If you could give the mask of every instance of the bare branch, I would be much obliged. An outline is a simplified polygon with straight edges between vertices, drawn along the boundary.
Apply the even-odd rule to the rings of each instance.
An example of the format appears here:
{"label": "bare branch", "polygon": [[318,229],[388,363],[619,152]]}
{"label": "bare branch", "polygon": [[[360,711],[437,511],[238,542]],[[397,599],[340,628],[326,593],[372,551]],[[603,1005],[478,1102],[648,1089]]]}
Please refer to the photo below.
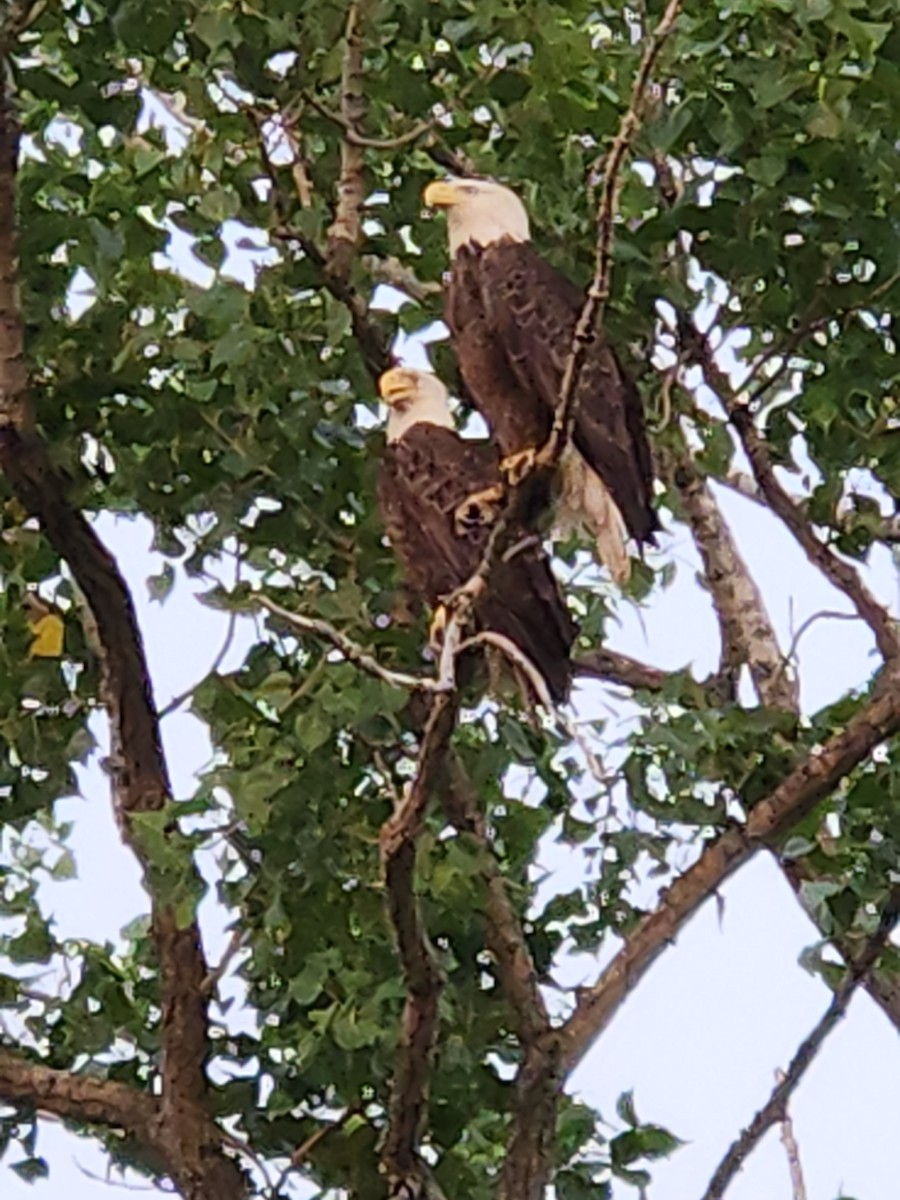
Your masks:
{"label": "bare branch", "polygon": [[388,1127],[382,1151],[382,1165],[391,1187],[400,1193],[405,1186],[410,1195],[419,1195],[422,1174],[417,1154],[418,1139],[425,1120],[431,1060],[437,1032],[438,1001],[443,982],[425,927],[414,883],[418,839],[428,802],[443,770],[460,703],[455,692],[445,692],[434,697],[421,742],[416,773],[403,802],[381,829],[380,842],[388,909],[396,937],[406,988],[406,993],[389,1108]]}
{"label": "bare branch", "polygon": [[[807,1195],[798,1146],[793,1131],[793,1125],[786,1101],[781,1119],[781,1137],[787,1155],[792,1187],[792,1200],[807,1200]],[[782,1083],[786,1078],[785,1073],[779,1069],[775,1074],[777,1083]]]}
{"label": "bare branch", "polygon": [[767,1102],[740,1136],[731,1146],[719,1165],[704,1195],[702,1200],[720,1200],[745,1161],[769,1128],[786,1118],[788,1101],[805,1075],[828,1036],[844,1016],[855,992],[879,958],[900,916],[900,888],[896,888],[888,901],[877,928],[857,962],[848,968],[846,976],[835,992],[827,1011],[798,1049],[787,1071],[779,1081]]}
{"label": "bare branch", "polygon": [[384,258],[374,255],[366,255],[360,260],[374,283],[387,285],[401,291],[420,304],[426,302],[430,296],[440,295],[443,291],[442,284],[432,281],[422,281],[412,268],[405,265],[398,259],[391,256]]}
{"label": "bare branch", "polygon": [[347,660],[368,673],[395,687],[407,690],[433,692],[448,691],[448,685],[432,677],[396,672],[382,666],[377,659],[362,647],[326,621],[291,612],[267,597],[261,596],[258,600],[259,605],[300,632],[314,635],[331,643]]}
{"label": "bare branch", "polygon": [[[231,612],[229,616],[225,637],[221,646],[204,677],[208,679],[216,675],[230,650],[236,629],[238,612]],[[158,713],[158,718],[160,722],[181,708],[183,704],[191,698],[199,685],[195,683],[178,695],[172,698]]]}
{"label": "bare branch", "polygon": [[328,231],[325,270],[330,277],[345,281],[362,237],[362,209],[365,201],[364,156],[360,148],[348,135],[351,130],[355,134],[365,112],[362,40],[359,29],[360,8],[361,0],[350,0],[345,32],[340,95],[341,122],[345,132],[340,149],[340,172],[334,220]]}
{"label": "bare branch", "polygon": [[773,844],[817,805],[847,773],[864,761],[878,744],[900,728],[900,666],[892,663],[883,669],[868,704],[841,729],[794,768],[768,798],[754,806],[744,826],[728,830],[709,845],[697,861],[664,892],[656,909],[646,915],[630,933],[624,945],[594,986],[584,991],[561,1033],[564,1067],[567,1074],[580,1062],[631,990],[704,901],[717,890],[728,877],[760,850]]}
{"label": "bare branch", "polygon": [[[577,322],[571,348],[565,364],[553,427],[548,445],[554,448],[568,446],[577,416],[577,383],[589,345],[596,334],[602,332],[604,314],[610,291],[614,229],[624,164],[641,122],[646,95],[652,73],[663,44],[673,28],[680,9],[680,0],[668,0],[661,20],[648,37],[629,103],[607,158],[599,204],[595,271],[585,304]],[[555,463],[552,448],[548,456]]]}
{"label": "bare branch", "polygon": [[674,456],[671,475],[682,502],[704,565],[706,579],[720,626],[722,646],[722,669],[735,694],[740,666],[746,662],[762,703],[767,706],[792,712],[799,712],[799,686],[793,673],[789,672],[761,594],[738,550],[730,529],[709,488],[682,440],[681,450]]}

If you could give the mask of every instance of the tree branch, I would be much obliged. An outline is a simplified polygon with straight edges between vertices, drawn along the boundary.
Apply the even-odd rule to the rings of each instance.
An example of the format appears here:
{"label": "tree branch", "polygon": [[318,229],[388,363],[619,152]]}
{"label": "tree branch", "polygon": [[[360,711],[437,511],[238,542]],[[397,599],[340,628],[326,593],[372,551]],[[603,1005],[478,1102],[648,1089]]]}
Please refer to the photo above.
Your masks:
{"label": "tree branch", "polygon": [[415,887],[417,842],[430,796],[444,767],[460,703],[455,691],[435,695],[421,741],[416,774],[403,801],[381,829],[380,846],[389,915],[394,929],[406,987],[406,993],[388,1115],[388,1128],[381,1154],[383,1168],[393,1194],[420,1195],[422,1180],[416,1146],[426,1118],[429,1075],[437,1031],[438,1001],[443,982],[425,927]]}
{"label": "tree branch", "polygon": [[882,670],[868,704],[841,729],[794,768],[768,798],[754,806],[744,826],[729,830],[710,844],[694,865],[681,875],[663,895],[656,909],[646,915],[630,933],[623,947],[593,986],[583,992],[571,1017],[561,1031],[565,1074],[574,1069],[612,1019],[623,1000],[698,908],[723,882],[758,851],[774,843],[817,805],[847,773],[864,761],[879,743],[900,729],[900,666],[891,663]]}
{"label": "tree branch", "polygon": [[[21,312],[18,242],[16,182],[19,156],[20,130],[18,115],[10,89],[9,67],[4,58],[0,58],[0,182],[0,425],[10,425],[27,433],[34,428],[34,416],[28,397],[28,381],[24,350],[24,330]],[[11,25],[3,27],[4,39],[9,36],[9,28],[16,28],[15,13],[11,13],[8,19]]]}
{"label": "tree branch", "polygon": [[512,904],[506,883],[489,840],[484,818],[473,785],[458,755],[451,754],[441,781],[442,798],[447,817],[457,830],[470,836],[479,849],[482,875],[486,886],[485,914],[487,947],[496,965],[498,981],[509,1005],[515,1034],[524,1045],[533,1042],[550,1030],[549,1016],[537,982],[537,975],[520,920]]}
{"label": "tree branch", "polygon": [[571,348],[565,362],[553,427],[548,444],[552,461],[554,448],[568,446],[577,416],[577,384],[589,345],[602,330],[605,308],[610,292],[614,228],[625,160],[641,123],[646,94],[657,58],[676,21],[680,8],[680,0],[668,0],[663,16],[648,38],[632,91],[629,106],[622,118],[606,162],[598,213],[595,271],[585,304],[577,322]]}
{"label": "tree branch", "polygon": [[0,1101],[13,1104],[25,1104],[62,1119],[84,1124],[124,1129],[146,1145],[155,1142],[155,1125],[158,1119],[158,1105],[150,1096],[120,1082],[48,1067],[5,1048],[0,1048]]}
{"label": "tree branch", "polygon": [[722,647],[721,668],[730,685],[733,699],[736,691],[740,666],[746,661],[762,705],[795,713],[799,711],[799,685],[792,672],[788,670],[761,594],[738,550],[731,531],[708,486],[681,439],[680,449],[674,456],[670,473],[683,505],[704,565],[705,578],[712,597],[720,628]]}
{"label": "tree branch", "polygon": [[366,672],[393,686],[404,689],[434,692],[446,690],[439,680],[428,676],[419,676],[401,672],[396,672],[384,667],[377,659],[362,647],[326,621],[291,612],[264,595],[258,598],[259,606],[276,616],[301,633],[312,634],[331,643],[347,660]]}
{"label": "tree branch", "polygon": [[[799,1149],[794,1135],[792,1122],[786,1101],[781,1118],[782,1133],[781,1137],[787,1156],[792,1186],[792,1200],[807,1200],[807,1193],[800,1160]],[[786,1078],[785,1073],[779,1070],[776,1074],[776,1082],[780,1083]]]}
{"label": "tree branch", "polygon": [[[172,1173],[187,1200],[236,1200],[244,1194],[244,1178],[235,1164],[222,1153],[220,1135],[207,1114],[205,1064],[209,1052],[206,1001],[201,991],[206,969],[197,921],[179,917],[175,904],[161,897],[158,874],[143,844],[134,817],[163,810],[170,800],[170,787],[147,665],[131,596],[115,562],[83,515],[71,506],[42,441],[32,431],[19,292],[15,215],[18,124],[7,92],[0,99],[0,465],[21,505],[40,520],[46,539],[67,563],[93,618],[101,660],[103,697],[109,713],[114,804],[122,836],[138,857],[151,898],[153,936],[159,964],[161,993],[162,1085],[160,1112]],[[196,878],[193,861],[187,860],[181,886]]]}
{"label": "tree branch", "polygon": [[630,656],[613,651],[601,646],[578,656],[573,663],[575,676],[593,678],[638,690],[661,691],[670,677],[670,673],[660,668],[640,662]]}
{"label": "tree branch", "polygon": [[356,134],[365,112],[362,41],[359,30],[360,0],[351,0],[347,16],[342,67],[340,101],[341,123],[344,130],[340,150],[340,171],[334,220],[327,233],[327,249],[325,259],[325,269],[328,276],[341,281],[346,280],[362,236],[362,208],[365,200],[364,157],[362,150],[348,134]]}
{"label": "tree branch", "polygon": [[767,1102],[729,1149],[716,1170],[702,1200],[720,1200],[747,1158],[767,1131],[778,1122],[785,1120],[788,1102],[829,1035],[845,1015],[854,994],[883,951],[900,915],[900,888],[895,888],[883,912],[877,928],[857,962],[849,968],[844,979],[835,992],[827,1011],[798,1049],[787,1071],[778,1082]]}
{"label": "tree branch", "polygon": [[718,396],[750,462],[755,482],[767,505],[783,522],[807,556],[835,588],[843,593],[872,630],[880,653],[886,660],[900,655],[900,639],[895,622],[869,590],[856,570],[840,558],[819,539],[800,505],[788,494],[777,479],[768,446],[757,428],[750,406],[740,400],[726,373],[717,363],[707,338],[694,329],[687,340],[686,347],[694,361],[701,366],[708,383]]}
{"label": "tree branch", "polygon": [[264,121],[259,114],[248,111],[258,148],[262,165],[270,184],[273,207],[277,223],[270,231],[273,237],[296,245],[318,274],[322,288],[345,307],[350,315],[352,331],[367,369],[375,382],[390,367],[392,360],[389,342],[372,319],[367,302],[346,279],[328,271],[326,257],[312,239],[291,225],[289,208],[280,185],[278,170],[269,153],[263,127]]}

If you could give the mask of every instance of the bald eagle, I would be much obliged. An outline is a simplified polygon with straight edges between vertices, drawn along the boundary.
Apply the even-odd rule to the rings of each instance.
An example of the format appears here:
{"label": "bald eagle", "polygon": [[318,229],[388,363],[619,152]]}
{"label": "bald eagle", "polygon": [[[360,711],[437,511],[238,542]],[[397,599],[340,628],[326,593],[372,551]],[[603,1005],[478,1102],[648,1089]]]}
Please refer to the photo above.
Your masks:
{"label": "bald eagle", "polygon": [[[379,508],[393,548],[398,557],[411,590],[440,616],[442,601],[470,579],[479,566],[490,531],[491,508],[502,500],[499,454],[491,443],[465,440],[456,432],[448,405],[448,391],[435,375],[406,368],[394,368],[381,375],[378,392],[389,407],[386,450],[381,465],[377,491]],[[476,629],[494,631],[515,643],[542,675],[554,702],[566,699],[570,682],[569,652],[577,633],[549,564],[540,546],[534,543],[492,568],[488,590],[473,608]]]}
{"label": "bald eagle", "polygon": [[[528,217],[522,202],[511,190],[491,180],[453,178],[429,184],[424,193],[425,205],[446,209],[451,263],[445,314],[466,392],[488,424],[504,458],[502,469],[512,483],[549,435],[575,328],[585,301],[583,292],[538,255],[531,242]],[[655,544],[654,534],[660,527],[652,504],[653,470],[640,396],[612,349],[601,335],[589,346],[578,381],[578,413],[571,446],[562,460],[562,495],[556,512],[559,532],[582,527],[595,539],[599,558],[618,582],[626,582],[631,568],[625,545],[629,533],[640,545]]]}

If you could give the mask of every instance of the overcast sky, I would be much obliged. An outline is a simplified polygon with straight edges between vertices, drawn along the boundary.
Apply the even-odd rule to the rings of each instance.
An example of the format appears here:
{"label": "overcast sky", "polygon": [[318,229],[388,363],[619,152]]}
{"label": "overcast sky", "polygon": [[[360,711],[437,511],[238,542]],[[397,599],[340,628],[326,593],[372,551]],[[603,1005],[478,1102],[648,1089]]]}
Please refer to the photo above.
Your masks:
{"label": "overcast sky", "polygon": [[[769,1095],[777,1068],[783,1068],[829,1002],[829,991],[798,964],[799,953],[818,938],[772,861],[761,855],[723,888],[721,907],[708,903],[651,970],[574,1078],[574,1089],[612,1120],[618,1094],[633,1087],[640,1119],[664,1124],[688,1143],[668,1161],[653,1165],[652,1200],[698,1200],[727,1145]],[[896,1140],[900,1119],[900,1048],[895,1029],[862,993],[798,1091],[792,1110],[810,1200],[895,1200],[898,1193]],[[45,886],[44,895],[62,937],[116,940],[120,929],[148,907],[134,861],[121,843],[112,818],[106,779],[94,763],[81,774],[82,795],[59,804],[59,816],[76,822],[72,840],[78,865],[78,880]],[[116,557],[136,600],[159,705],[203,677],[223,641],[226,617],[199,605],[182,574],[164,606],[149,602],[145,579],[161,570],[162,559],[150,552],[150,523],[103,516],[98,529]],[[717,634],[709,599],[694,581],[698,562],[687,532],[675,526],[660,555],[677,563],[676,581],[639,614],[628,608],[609,645],[668,669],[691,663],[700,677],[716,666]],[[821,610],[848,611],[848,604],[810,566],[779,523],[746,499],[724,492],[720,500],[786,646],[804,619]],[[860,622],[821,620],[812,626],[798,645],[803,709],[813,711],[870,678],[875,664],[871,634]],[[37,1150],[51,1163],[51,1179],[27,1186],[9,1168],[15,1149],[0,1164],[0,1196],[5,1200],[99,1200],[111,1196],[98,1144],[69,1135],[57,1124],[43,1121]],[[164,737],[177,797],[189,796],[211,752],[203,725],[182,711],[164,722]],[[728,1193],[730,1200],[791,1200],[786,1155],[774,1130]],[[579,716],[604,715],[611,739],[633,710],[622,693],[593,684],[578,691]],[[898,611],[898,576],[886,550],[875,553],[866,577],[878,596]],[[572,887],[573,852],[548,845],[542,865],[552,873],[543,887]],[[202,911],[208,958],[215,962],[225,945],[222,915],[208,899]],[[564,968],[566,981],[588,982],[598,967],[582,956]],[[237,667],[248,644],[246,626],[237,637],[223,669]],[[176,241],[173,253],[182,269],[188,268],[187,247]],[[423,349],[407,345],[408,360],[421,364]],[[636,1193],[620,1186],[616,1198]]]}

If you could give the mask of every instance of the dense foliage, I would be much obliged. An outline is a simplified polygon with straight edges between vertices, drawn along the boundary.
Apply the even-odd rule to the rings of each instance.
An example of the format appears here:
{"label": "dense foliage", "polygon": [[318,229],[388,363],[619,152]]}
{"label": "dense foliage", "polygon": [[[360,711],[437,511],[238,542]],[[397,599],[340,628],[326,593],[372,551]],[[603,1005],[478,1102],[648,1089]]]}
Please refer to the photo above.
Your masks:
{"label": "dense foliage", "polygon": [[[356,136],[365,186],[362,237],[351,258],[329,256],[329,234],[347,152],[341,115],[347,5],[330,0],[49,2],[5,49],[24,135],[17,184],[25,345],[39,427],[79,509],[146,515],[171,566],[152,583],[163,603],[177,571],[210,576],[211,601],[228,604],[211,578],[240,572],[285,607],[330,622],[396,670],[425,671],[426,614],[408,609],[373,500],[381,433],[373,379],[398,330],[419,331],[441,316],[446,250],[444,225],[421,211],[422,187],[453,162],[508,181],[528,203],[540,252],[586,286],[594,269],[596,187],[660,7],[545,0],[360,0],[365,89]],[[607,330],[637,378],[654,432],[664,524],[690,520],[683,456],[703,482],[747,471],[722,407],[695,394],[703,362],[689,318],[700,304],[714,344],[745,329],[744,362],[769,355],[750,388],[757,428],[774,464],[791,464],[800,437],[816,474],[803,498],[820,541],[860,563],[893,534],[875,494],[900,495],[897,352],[892,314],[900,300],[900,223],[896,131],[900,126],[900,31],[895,0],[690,0],[663,49],[621,194]],[[220,849],[219,895],[246,936],[238,971],[259,1019],[256,1033],[231,1036],[217,1007],[210,1110],[262,1159],[283,1162],[328,1118],[343,1122],[308,1151],[301,1169],[330,1194],[342,1187],[357,1200],[386,1195],[378,1159],[405,991],[384,902],[378,833],[414,768],[421,715],[407,693],[337,659],[328,644],[269,616],[239,671],[205,679],[192,699],[220,754],[194,796],[136,818],[159,887],[189,920],[199,893],[186,858],[214,836]],[[635,694],[641,716],[601,785],[563,732],[493,703],[467,710],[454,740],[492,834],[490,851],[432,811],[419,842],[418,892],[445,983],[424,1142],[442,1193],[451,1200],[490,1197],[504,1154],[520,1042],[485,942],[485,855],[496,855],[541,980],[568,948],[594,954],[635,928],[642,914],[632,884],[651,870],[668,885],[672,845],[704,844],[765,799],[798,762],[863,709],[868,691],[806,718],[766,700],[742,707],[726,670],[703,686],[684,672]],[[0,996],[30,1054],[55,1068],[97,1071],[151,1093],[158,1087],[161,1029],[158,966],[148,928],[133,928],[126,948],[59,944],[36,904],[38,854],[22,837],[38,821],[51,833],[44,862],[71,873],[53,803],[74,788],[72,765],[92,752],[86,721],[99,702],[97,661],[69,573],[8,489],[2,514],[0,672],[3,967]],[[792,828],[787,864],[824,933],[852,946],[871,930],[898,865],[898,764],[890,754],[853,764],[842,785]],[[662,1128],[640,1124],[626,1096],[613,1134],[583,1105],[562,1105],[552,1154],[560,1200],[611,1194],[610,1176],[640,1184],[648,1162],[677,1144]],[[595,572],[580,571],[567,588],[585,653],[598,647],[615,613],[667,586],[675,566],[664,539],[622,595]],[[532,906],[537,843],[549,831],[600,868],[540,909]],[[38,587],[65,614],[65,658],[35,656],[22,596]],[[31,1151],[33,1104],[0,1123],[21,1174],[44,1170]],[[36,1000],[19,982],[36,964],[67,963],[60,995]],[[396,314],[367,308],[375,287],[390,279],[414,295]],[[208,285],[191,284],[166,253],[174,241],[210,270]],[[113,1157],[160,1172],[136,1140],[108,1136]],[[258,248],[252,286],[233,277],[232,259]],[[568,578],[584,551],[566,544],[559,570]],[[824,812],[839,812],[838,836],[819,837]],[[450,382],[455,368],[444,345],[433,360]],[[612,793],[618,816],[597,825]]]}

